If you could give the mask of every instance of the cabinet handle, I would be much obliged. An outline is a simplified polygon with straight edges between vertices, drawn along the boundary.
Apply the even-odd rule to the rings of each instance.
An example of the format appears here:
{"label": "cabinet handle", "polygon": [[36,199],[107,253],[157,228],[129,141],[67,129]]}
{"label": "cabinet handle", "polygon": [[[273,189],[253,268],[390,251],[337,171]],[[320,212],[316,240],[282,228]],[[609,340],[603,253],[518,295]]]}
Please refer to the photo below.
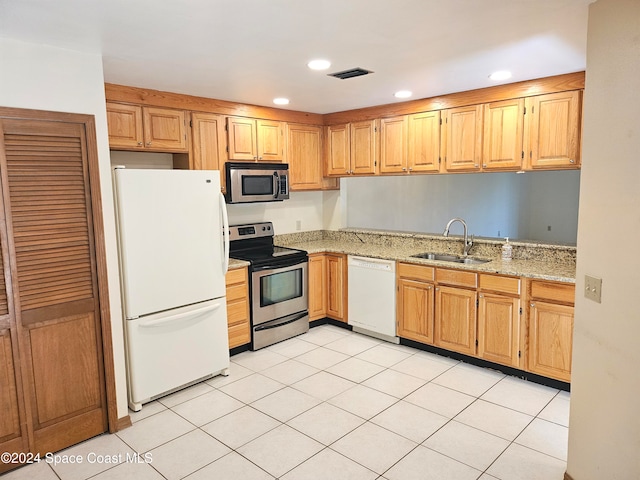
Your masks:
{"label": "cabinet handle", "polygon": [[150,141],[146,143],[146,146],[151,146],[151,141]]}
{"label": "cabinet handle", "polygon": [[575,162],[573,161],[575,160],[571,159],[568,161],[573,164]]}
{"label": "cabinet handle", "polygon": [[438,287],[436,287],[435,290],[438,291],[441,289]]}
{"label": "cabinet handle", "polygon": [[535,307],[535,304],[533,303],[530,304],[531,307]]}
{"label": "cabinet handle", "polygon": [[257,160],[261,160],[264,158],[261,156],[257,158],[259,159]]}
{"label": "cabinet handle", "polygon": [[403,166],[402,171],[406,171],[408,170],[404,167]]}
{"label": "cabinet handle", "polygon": [[487,167],[487,164],[484,164],[482,165],[484,169],[485,168]]}
{"label": "cabinet handle", "polygon": [[479,167],[479,164],[474,164],[474,167],[477,168]]}
{"label": "cabinet handle", "polygon": [[414,169],[411,167],[409,167],[409,171],[412,171]]}
{"label": "cabinet handle", "polygon": [[141,142],[137,142],[138,147],[139,146],[142,146],[143,144],[143,142],[139,141]]}
{"label": "cabinet handle", "polygon": [[484,295],[479,295],[479,298],[484,298]]}

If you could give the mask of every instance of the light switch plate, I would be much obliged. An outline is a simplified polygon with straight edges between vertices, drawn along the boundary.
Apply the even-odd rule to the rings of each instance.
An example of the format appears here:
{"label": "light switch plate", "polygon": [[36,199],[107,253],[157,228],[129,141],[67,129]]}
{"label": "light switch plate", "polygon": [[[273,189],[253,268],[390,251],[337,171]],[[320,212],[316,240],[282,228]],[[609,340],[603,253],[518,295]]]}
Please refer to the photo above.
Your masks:
{"label": "light switch plate", "polygon": [[598,303],[601,303],[601,299],[602,279],[586,275],[585,274],[585,293],[584,291],[585,298],[592,300]]}

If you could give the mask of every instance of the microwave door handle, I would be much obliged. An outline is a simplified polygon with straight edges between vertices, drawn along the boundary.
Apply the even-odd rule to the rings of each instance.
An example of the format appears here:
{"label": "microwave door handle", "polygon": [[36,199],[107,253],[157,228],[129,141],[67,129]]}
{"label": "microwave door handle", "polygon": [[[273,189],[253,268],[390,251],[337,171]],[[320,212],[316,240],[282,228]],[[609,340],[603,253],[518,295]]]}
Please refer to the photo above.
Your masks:
{"label": "microwave door handle", "polygon": [[277,199],[278,199],[280,188],[280,182],[278,172],[277,174],[277,170],[273,175],[274,177],[274,187],[275,194],[274,198]]}

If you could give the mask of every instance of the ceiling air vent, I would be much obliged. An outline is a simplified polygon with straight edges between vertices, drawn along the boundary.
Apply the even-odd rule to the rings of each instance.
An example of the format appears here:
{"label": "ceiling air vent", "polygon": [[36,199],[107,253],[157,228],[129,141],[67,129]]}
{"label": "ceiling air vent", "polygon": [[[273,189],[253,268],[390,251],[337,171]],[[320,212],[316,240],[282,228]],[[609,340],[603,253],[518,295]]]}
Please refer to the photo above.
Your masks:
{"label": "ceiling air vent", "polygon": [[330,76],[335,77],[341,79],[347,79],[360,76],[366,75],[374,72],[365,69],[359,68],[355,68],[334,73],[328,74]]}

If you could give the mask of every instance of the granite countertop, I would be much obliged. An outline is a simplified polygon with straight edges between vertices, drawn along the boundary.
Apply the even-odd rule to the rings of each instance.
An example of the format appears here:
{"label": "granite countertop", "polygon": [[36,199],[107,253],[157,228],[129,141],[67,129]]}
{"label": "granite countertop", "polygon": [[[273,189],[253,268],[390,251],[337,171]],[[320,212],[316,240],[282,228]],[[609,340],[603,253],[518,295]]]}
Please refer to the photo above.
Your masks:
{"label": "granite countertop", "polygon": [[[369,232],[365,235],[354,234],[354,230],[337,232],[327,238],[299,238],[291,237],[275,243],[304,250],[310,253],[328,252],[399,261],[417,264],[480,272],[493,273],[573,283],[575,282],[575,247],[541,245],[522,243],[513,243],[514,247],[518,246],[524,258],[515,257],[509,261],[502,261],[499,249],[500,242],[495,241],[477,242],[476,254],[473,247],[470,256],[491,260],[485,264],[460,264],[452,262],[430,260],[412,257],[412,255],[429,251],[439,253],[462,253],[461,243],[454,238],[451,246],[440,248],[413,241],[418,235],[396,235],[383,232]],[[527,255],[527,249],[537,249],[535,255]],[[371,237],[376,234],[379,238]],[[574,256],[567,255],[567,251]],[[442,241],[440,236],[437,240]]]}
{"label": "granite countertop", "polygon": [[229,270],[234,269],[245,267],[251,265],[248,261],[231,258],[229,260]]}

